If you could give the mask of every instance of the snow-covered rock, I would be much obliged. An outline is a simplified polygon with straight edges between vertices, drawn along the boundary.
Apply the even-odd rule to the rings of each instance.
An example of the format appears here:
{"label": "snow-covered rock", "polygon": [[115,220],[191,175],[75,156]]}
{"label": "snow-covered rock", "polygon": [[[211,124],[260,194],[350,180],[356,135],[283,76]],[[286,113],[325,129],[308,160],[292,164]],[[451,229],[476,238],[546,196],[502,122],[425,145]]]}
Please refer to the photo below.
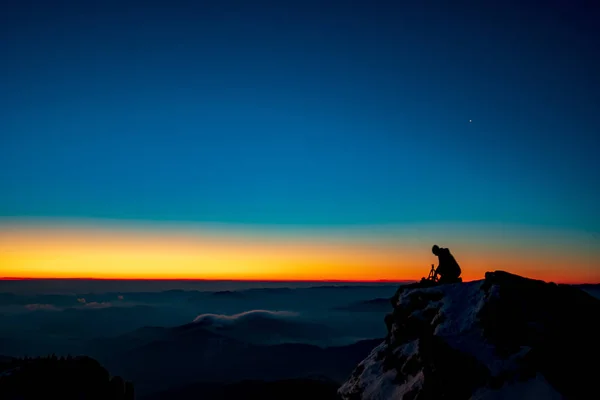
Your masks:
{"label": "snow-covered rock", "polygon": [[595,398],[597,394],[595,385],[596,365],[599,355],[600,327],[597,320],[600,315],[600,301],[575,287],[528,279],[501,271],[487,272],[484,280],[462,283],[432,286],[418,283],[401,287],[392,299],[393,312],[385,317],[389,332],[388,337],[361,362],[338,392],[343,399],[401,399],[405,400],[450,399],[492,400],[501,399],[528,399]]}

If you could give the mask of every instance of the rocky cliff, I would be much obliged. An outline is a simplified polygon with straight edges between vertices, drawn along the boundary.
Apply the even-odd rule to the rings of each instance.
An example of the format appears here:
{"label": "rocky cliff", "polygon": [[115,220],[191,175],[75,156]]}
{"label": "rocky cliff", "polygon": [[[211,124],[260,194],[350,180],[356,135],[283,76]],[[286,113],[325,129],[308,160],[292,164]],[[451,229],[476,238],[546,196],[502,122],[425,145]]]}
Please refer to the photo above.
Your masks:
{"label": "rocky cliff", "polygon": [[418,284],[402,286],[392,299],[393,312],[385,317],[389,332],[386,340],[374,349],[356,368],[347,382],[342,385],[337,393],[344,399],[401,399],[405,400],[444,399],[578,399],[597,397],[596,377],[600,335],[600,301],[575,287],[528,279],[501,271],[485,273],[485,280],[437,286]]}

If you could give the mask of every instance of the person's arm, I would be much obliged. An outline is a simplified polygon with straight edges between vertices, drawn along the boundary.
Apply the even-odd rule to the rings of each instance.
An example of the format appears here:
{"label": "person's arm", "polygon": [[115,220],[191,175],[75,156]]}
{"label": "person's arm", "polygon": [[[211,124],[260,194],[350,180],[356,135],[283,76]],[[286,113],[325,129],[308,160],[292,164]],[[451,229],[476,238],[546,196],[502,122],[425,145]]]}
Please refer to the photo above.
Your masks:
{"label": "person's arm", "polygon": [[446,268],[444,263],[444,268],[441,268],[442,264],[443,264],[442,261],[441,257],[438,257],[439,259],[437,268],[435,270],[435,274],[437,275],[441,275],[442,270],[444,270]]}

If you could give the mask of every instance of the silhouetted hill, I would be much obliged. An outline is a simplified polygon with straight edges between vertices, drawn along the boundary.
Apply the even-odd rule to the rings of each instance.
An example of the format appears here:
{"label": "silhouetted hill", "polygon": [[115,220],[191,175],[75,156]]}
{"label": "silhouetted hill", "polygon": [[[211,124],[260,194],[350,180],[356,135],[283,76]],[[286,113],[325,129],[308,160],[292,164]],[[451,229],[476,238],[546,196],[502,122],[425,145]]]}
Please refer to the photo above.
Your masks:
{"label": "silhouetted hill", "polygon": [[559,285],[525,278],[501,271],[487,272],[484,280],[465,283],[432,286],[417,284],[401,287],[392,299],[394,311],[386,317],[389,333],[385,341],[378,346],[357,366],[349,380],[342,385],[338,393],[345,399],[443,399],[497,399],[501,398],[530,399],[587,399],[597,392],[597,368],[593,367],[600,356],[600,328],[596,319],[600,314],[600,301],[582,290],[570,285]]}
{"label": "silhouetted hill", "polygon": [[245,381],[229,384],[207,383],[198,383],[179,388],[165,391],[144,397],[140,400],[169,400],[173,399],[184,400],[234,400],[245,399],[278,400],[284,399],[289,400],[334,400],[338,398],[337,393],[338,383],[326,380],[302,379],[291,379],[271,382],[259,381]]}
{"label": "silhouetted hill", "polygon": [[243,292],[238,291],[232,291],[226,290],[228,291],[219,291],[211,293],[211,296],[220,298],[224,298],[241,299],[245,297]]}
{"label": "silhouetted hill", "polygon": [[17,358],[0,358],[0,399],[7,400],[17,400],[54,398],[64,400],[76,399],[97,400],[134,400],[133,384],[126,382],[119,376],[111,377],[108,371],[96,361],[88,357],[60,358],[50,356],[48,357],[15,359]]}
{"label": "silhouetted hill", "polygon": [[231,383],[243,380],[279,380],[317,375],[340,382],[347,378],[355,365],[368,354],[371,349],[383,339],[361,341],[352,345],[326,348],[305,344],[255,345],[211,332],[195,324],[188,324],[179,327],[166,329],[162,335],[141,345],[112,356],[103,361],[110,370],[133,381],[138,392],[146,394],[155,391],[197,382],[208,382]]}
{"label": "silhouetted hill", "polygon": [[350,304],[346,306],[335,307],[334,310],[342,311],[361,312],[387,312],[391,310],[390,301],[388,298],[379,298],[375,299],[363,301]]}
{"label": "silhouetted hill", "polygon": [[600,299],[600,284],[580,284],[578,285],[573,285],[576,287],[597,298],[598,299]]}
{"label": "silhouetted hill", "polygon": [[208,314],[204,314],[197,317],[194,322],[182,326],[174,329],[175,330],[204,328],[210,331],[235,339],[254,344],[277,344],[287,342],[297,342],[315,344],[325,342],[331,338],[341,336],[343,332],[321,323],[316,323],[296,318],[297,314],[282,312],[273,312],[265,310],[253,310],[231,316]]}

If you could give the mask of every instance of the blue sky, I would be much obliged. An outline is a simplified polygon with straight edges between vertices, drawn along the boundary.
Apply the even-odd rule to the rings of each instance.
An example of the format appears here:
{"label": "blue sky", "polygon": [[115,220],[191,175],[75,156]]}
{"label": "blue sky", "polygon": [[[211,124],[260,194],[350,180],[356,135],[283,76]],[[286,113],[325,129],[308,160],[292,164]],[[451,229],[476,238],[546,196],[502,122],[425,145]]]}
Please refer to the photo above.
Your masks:
{"label": "blue sky", "polygon": [[598,48],[597,9],[551,2],[541,7],[530,1],[508,1],[492,6],[486,2],[432,2],[429,7],[416,2],[264,2],[69,2],[7,1],[0,15],[0,87],[0,217],[75,217],[296,225],[378,224],[439,221],[520,223],[598,232],[600,195],[598,149],[600,133],[600,62],[594,50]]}

